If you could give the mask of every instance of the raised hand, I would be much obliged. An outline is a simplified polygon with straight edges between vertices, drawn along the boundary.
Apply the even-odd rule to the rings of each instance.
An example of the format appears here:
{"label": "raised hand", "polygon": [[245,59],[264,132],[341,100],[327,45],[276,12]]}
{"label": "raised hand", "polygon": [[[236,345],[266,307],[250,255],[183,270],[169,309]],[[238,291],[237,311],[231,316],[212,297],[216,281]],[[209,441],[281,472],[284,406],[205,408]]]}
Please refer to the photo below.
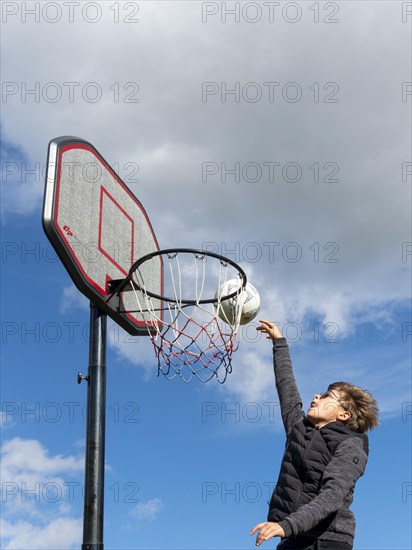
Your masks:
{"label": "raised hand", "polygon": [[283,338],[282,334],[278,328],[274,323],[264,320],[260,320],[261,325],[255,329],[267,335],[266,337],[269,339],[274,340],[277,338]]}

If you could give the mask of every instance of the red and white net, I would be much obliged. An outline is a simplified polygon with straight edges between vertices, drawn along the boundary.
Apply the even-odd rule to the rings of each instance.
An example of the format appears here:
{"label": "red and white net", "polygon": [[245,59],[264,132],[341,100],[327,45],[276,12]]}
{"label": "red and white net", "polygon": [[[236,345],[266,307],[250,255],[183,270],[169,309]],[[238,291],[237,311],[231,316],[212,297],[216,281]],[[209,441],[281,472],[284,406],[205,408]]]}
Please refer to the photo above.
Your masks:
{"label": "red and white net", "polygon": [[[178,376],[188,383],[194,376],[203,382],[214,378],[222,384],[232,369],[231,362],[233,352],[238,348],[237,332],[239,327],[241,300],[236,299],[241,295],[243,276],[234,264],[200,251],[181,251],[163,253],[164,277],[163,296],[167,298],[162,300],[149,295],[150,289],[146,288],[141,267],[135,270],[130,282],[136,303],[136,309],[141,315],[148,329],[158,363],[158,374],[162,373],[168,380]],[[225,296],[221,295],[221,289],[225,282],[234,279],[238,281],[235,297],[230,298],[231,315],[229,319],[222,306]]]}

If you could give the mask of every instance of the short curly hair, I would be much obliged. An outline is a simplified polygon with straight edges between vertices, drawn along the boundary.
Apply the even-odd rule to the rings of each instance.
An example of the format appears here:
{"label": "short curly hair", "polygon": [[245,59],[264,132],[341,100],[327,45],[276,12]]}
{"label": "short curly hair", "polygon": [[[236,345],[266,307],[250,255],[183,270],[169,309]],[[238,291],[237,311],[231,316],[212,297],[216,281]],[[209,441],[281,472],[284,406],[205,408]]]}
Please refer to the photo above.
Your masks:
{"label": "short curly hair", "polygon": [[345,382],[335,382],[329,385],[328,390],[339,391],[339,398],[346,410],[350,412],[351,416],[345,423],[351,430],[362,433],[375,428],[379,425],[378,417],[379,411],[377,402],[369,391],[349,383]]}

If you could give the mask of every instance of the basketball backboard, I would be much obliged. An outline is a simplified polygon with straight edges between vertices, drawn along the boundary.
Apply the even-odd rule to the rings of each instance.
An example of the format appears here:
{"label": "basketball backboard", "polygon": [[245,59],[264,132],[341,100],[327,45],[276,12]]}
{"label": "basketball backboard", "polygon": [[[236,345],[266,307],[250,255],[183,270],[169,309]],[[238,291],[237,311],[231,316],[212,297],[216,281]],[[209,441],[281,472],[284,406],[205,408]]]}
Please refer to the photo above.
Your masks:
{"label": "basketball backboard", "polygon": [[[109,165],[92,144],[80,138],[69,136],[54,138],[49,144],[43,212],[43,226],[46,234],[76,286],[81,292],[128,332],[133,335],[148,335],[146,325],[140,313],[131,311],[136,302],[130,291],[121,292],[120,304],[114,300],[107,301],[109,294],[108,283],[113,280],[125,279],[133,263],[142,256],[160,250],[152,227],[144,208],[131,191]],[[163,289],[163,267],[161,255],[159,261],[148,263],[144,276],[146,284],[161,296]]]}

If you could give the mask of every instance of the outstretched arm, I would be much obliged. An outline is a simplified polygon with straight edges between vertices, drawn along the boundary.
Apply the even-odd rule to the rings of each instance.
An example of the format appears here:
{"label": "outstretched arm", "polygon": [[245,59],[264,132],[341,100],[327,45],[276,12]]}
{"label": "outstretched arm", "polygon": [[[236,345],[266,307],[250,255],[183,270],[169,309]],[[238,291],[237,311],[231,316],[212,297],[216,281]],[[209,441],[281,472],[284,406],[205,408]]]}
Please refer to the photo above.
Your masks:
{"label": "outstretched arm", "polygon": [[267,338],[273,341],[274,369],[277,391],[279,396],[282,418],[287,437],[289,435],[294,424],[303,417],[302,402],[293,373],[289,349],[287,342],[276,325],[268,321],[260,320],[261,325],[256,329],[267,335]]}

